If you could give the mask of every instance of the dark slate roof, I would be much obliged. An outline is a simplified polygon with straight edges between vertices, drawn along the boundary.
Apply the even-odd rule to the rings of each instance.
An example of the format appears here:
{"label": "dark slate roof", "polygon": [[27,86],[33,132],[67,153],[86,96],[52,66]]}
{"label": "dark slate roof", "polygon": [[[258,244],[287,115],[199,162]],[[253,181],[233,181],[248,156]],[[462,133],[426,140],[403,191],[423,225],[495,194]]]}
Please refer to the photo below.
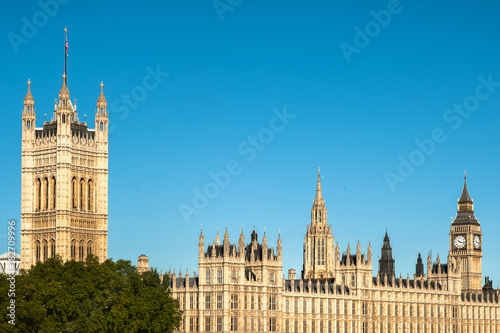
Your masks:
{"label": "dark slate roof", "polygon": [[466,182],[466,177],[464,177],[464,184],[462,193],[460,199],[459,198],[459,203],[471,203],[473,202],[469,194]]}
{"label": "dark slate roof", "polygon": [[[439,270],[438,271],[439,265],[436,263],[434,263],[432,267],[432,273],[437,274],[438,274]],[[448,268],[447,264],[440,264],[441,268],[441,272],[447,274],[448,272]]]}
{"label": "dark slate roof", "polygon": [[[357,265],[357,259],[355,254],[351,254],[350,257],[350,261],[351,265]],[[340,264],[342,266],[347,266],[347,254],[343,254],[342,257]],[[364,258],[364,254],[361,255],[361,259],[362,263],[365,259]]]}
{"label": "dark slate roof", "polygon": [[452,224],[455,225],[469,225],[471,224],[476,225],[480,225],[475,216],[473,212],[468,212],[464,211],[462,212],[458,212]]}
{"label": "dark slate roof", "polygon": [[[218,257],[223,256],[224,254],[224,249],[223,245],[210,245],[210,243],[207,249],[206,256],[207,257],[211,257],[214,250],[215,247],[215,256]],[[229,254],[233,252],[234,249],[234,253],[237,253],[236,248],[236,247],[237,246],[229,244]]]}
{"label": "dark slate roof", "polygon": [[[333,294],[337,289],[337,293],[342,293],[342,286],[335,283],[335,279],[333,278],[331,279],[320,279],[302,280],[303,284],[303,288],[302,292],[318,293],[322,293],[326,294],[327,292]],[[285,280],[285,291],[301,292],[300,287],[300,279],[293,280]],[[346,287],[345,293],[349,293],[349,289]],[[309,289],[309,281],[311,281],[311,285]]]}
{"label": "dark slate roof", "polygon": [[[181,288],[186,287],[186,278],[176,278],[176,288]],[[190,277],[188,283],[189,283],[189,287],[198,287],[198,277]],[[173,283],[172,279],[171,278],[170,281],[171,287]]]}

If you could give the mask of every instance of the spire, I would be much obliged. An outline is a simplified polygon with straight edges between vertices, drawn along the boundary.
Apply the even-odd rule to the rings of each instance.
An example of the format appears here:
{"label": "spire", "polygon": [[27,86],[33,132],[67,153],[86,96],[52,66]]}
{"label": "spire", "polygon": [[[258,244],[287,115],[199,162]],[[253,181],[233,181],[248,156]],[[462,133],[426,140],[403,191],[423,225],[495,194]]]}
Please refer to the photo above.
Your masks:
{"label": "spire", "polygon": [[316,196],[316,200],[322,200],[321,180],[320,177],[320,169],[318,166],[318,174],[317,183]]}
{"label": "spire", "polygon": [[107,101],[104,95],[103,91],[103,87],[104,85],[102,81],[101,80],[100,88],[101,86],[101,90],[100,95],[97,101],[98,105],[101,104],[107,104]]}
{"label": "spire", "polygon": [[469,193],[467,186],[466,177],[466,172],[464,172],[464,183],[462,193],[458,201],[458,211],[464,211],[473,212],[473,201],[470,196]]}
{"label": "spire", "polygon": [[[33,102],[34,100],[33,95],[32,97],[30,86],[31,86],[31,82],[29,79],[27,83],[28,85],[28,90],[26,95],[24,99],[25,103],[25,104],[29,104],[26,102]],[[28,103],[31,104],[33,103]]]}
{"label": "spire", "polygon": [[220,239],[218,230],[217,229],[217,234],[215,239],[214,241],[214,245],[220,245]]}
{"label": "spire", "polygon": [[381,251],[381,255],[379,261],[379,273],[381,276],[386,274],[389,278],[395,274],[394,261],[392,254],[392,249],[390,245],[390,240],[388,234],[386,230]]}
{"label": "spire", "polygon": [[67,33],[67,28],[64,29],[65,33],[65,61],[64,78],[64,86],[67,86],[67,60],[68,50]]}
{"label": "spire", "polygon": [[229,236],[227,231],[227,227],[226,225],[224,236],[224,241],[229,241]]}

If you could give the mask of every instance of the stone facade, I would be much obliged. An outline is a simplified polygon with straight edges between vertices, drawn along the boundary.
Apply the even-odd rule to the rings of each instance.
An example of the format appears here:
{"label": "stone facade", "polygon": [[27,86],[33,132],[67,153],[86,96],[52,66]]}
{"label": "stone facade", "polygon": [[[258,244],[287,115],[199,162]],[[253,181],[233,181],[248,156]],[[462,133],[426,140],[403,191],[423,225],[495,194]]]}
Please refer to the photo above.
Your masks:
{"label": "stone facade", "polygon": [[295,279],[295,270],[289,269],[288,279],[282,278],[282,245],[279,237],[276,250],[268,248],[265,234],[260,244],[255,229],[251,235],[251,241],[246,245],[242,231],[237,244],[230,245],[227,229],[221,246],[218,233],[213,243],[205,247],[203,231],[199,239],[199,276],[190,277],[188,273],[168,273],[173,297],[179,300],[184,315],[179,332],[350,332],[500,332],[500,290],[494,290],[488,278],[481,290],[481,229],[474,216],[472,204],[465,181],[456,219],[452,223],[450,233],[450,249],[446,264],[441,264],[439,255],[433,263],[430,254],[427,258],[427,274],[425,274],[421,256],[417,257],[416,272],[412,277],[394,276],[394,261],[388,235],[385,236],[377,275],[373,277],[371,245],[364,255],[358,242],[355,253],[351,254],[350,246],[342,256],[337,245],[334,249],[331,227],[326,224],[326,208],[322,196],[319,175],[311,219],[304,242],[304,265],[300,279]]}
{"label": "stone facade", "polygon": [[107,102],[103,93],[103,86],[101,82],[101,93],[97,101],[95,120],[95,129],[88,128],[87,123],[78,121],[76,100],[71,103],[65,73],[62,87],[59,93],[59,101],[55,101],[52,120],[43,122],[43,128],[35,128],[36,116],[35,102],[31,92],[31,82],[28,80],[28,91],[24,100],[24,108],[22,114],[22,176],[21,231],[21,268],[28,269],[37,262],[58,255],[64,260],[83,260],[91,253],[99,257],[100,262],[107,258],[108,214],[108,117]]}

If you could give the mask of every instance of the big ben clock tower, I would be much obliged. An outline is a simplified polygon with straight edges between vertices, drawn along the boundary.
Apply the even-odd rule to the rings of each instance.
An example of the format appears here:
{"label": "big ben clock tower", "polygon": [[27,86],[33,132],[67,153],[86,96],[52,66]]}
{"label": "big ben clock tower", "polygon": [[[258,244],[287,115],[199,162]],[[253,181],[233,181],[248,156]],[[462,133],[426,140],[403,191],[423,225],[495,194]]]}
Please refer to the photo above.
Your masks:
{"label": "big ben clock tower", "polygon": [[462,292],[481,291],[482,270],[481,266],[482,254],[482,234],[480,224],[474,214],[473,201],[469,194],[466,181],[466,177],[464,174],[464,184],[462,193],[458,203],[458,207],[457,214],[451,225],[450,232],[450,252],[461,264]]}

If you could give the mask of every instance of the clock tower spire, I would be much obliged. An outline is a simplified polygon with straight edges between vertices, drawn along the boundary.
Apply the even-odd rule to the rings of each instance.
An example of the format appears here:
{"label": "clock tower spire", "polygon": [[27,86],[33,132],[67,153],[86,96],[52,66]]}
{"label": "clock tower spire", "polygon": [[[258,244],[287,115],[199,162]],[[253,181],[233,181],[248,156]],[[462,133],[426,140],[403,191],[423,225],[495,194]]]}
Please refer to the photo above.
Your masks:
{"label": "clock tower spire", "polygon": [[466,292],[481,291],[482,266],[481,264],[482,258],[482,235],[480,223],[476,218],[474,212],[473,200],[470,196],[467,185],[466,173],[464,175],[464,183],[461,196],[458,201],[457,215],[451,224],[450,233],[450,250],[451,256],[455,257],[461,264],[462,291]]}

